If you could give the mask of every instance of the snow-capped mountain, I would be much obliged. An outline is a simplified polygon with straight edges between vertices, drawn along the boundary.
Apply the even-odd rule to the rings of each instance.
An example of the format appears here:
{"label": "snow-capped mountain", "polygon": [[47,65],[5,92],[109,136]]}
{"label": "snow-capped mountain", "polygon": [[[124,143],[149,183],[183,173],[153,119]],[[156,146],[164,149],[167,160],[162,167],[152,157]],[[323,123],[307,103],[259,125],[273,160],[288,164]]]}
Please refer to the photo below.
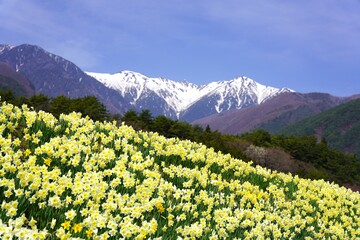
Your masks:
{"label": "snow-capped mountain", "polygon": [[[87,72],[87,74],[93,77],[106,86],[119,92],[135,109],[152,109],[152,113],[156,115],[165,115],[174,118],[178,118],[180,113],[185,110],[188,106],[201,97],[201,86],[186,82],[179,82],[173,81],[163,78],[150,78],[138,73],[130,71],[121,71],[121,72],[113,74]],[[159,108],[159,103],[163,107]]]}
{"label": "snow-capped mountain", "polygon": [[259,104],[283,92],[291,92],[292,90],[285,88],[279,89],[262,85],[247,77],[239,77],[232,80],[226,81],[213,82],[206,85],[198,85],[186,82],[179,82],[161,78],[155,78],[147,77],[139,73],[128,71],[124,71],[114,74],[86,72],[93,77],[106,86],[119,92],[137,110],[148,108],[156,115],[162,114],[174,118],[179,118],[190,121],[227,110],[244,108],[250,106]]}
{"label": "snow-capped mountain", "polygon": [[292,92],[292,90],[287,88],[276,88],[262,85],[247,77],[240,77],[227,81],[213,82],[204,87],[206,94],[199,99],[190,106],[185,111],[181,113],[181,118],[188,121],[193,121],[200,118],[214,114],[220,113],[227,110],[241,109],[260,104],[284,92]]}

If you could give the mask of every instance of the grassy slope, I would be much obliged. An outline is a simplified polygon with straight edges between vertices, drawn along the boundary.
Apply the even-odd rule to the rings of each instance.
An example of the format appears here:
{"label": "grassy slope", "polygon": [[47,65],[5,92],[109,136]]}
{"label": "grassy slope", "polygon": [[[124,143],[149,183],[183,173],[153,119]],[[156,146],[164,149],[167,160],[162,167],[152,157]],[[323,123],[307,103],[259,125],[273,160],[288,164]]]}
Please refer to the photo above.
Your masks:
{"label": "grassy slope", "polygon": [[97,236],[103,239],[110,237],[117,239],[124,237],[139,239],[152,238],[175,239],[179,236],[200,239],[259,239],[268,237],[276,239],[306,239],[336,237],[340,239],[354,239],[360,237],[360,195],[342,187],[321,181],[310,181],[256,167],[193,142],[165,138],[155,133],[137,132],[125,125],[119,127],[112,123],[101,123],[82,118],[78,114],[62,115],[59,120],[44,112],[38,113],[4,104],[0,109],[0,150],[2,154],[0,172],[0,199],[2,206],[0,213],[0,236],[4,238],[11,235],[19,236],[56,238],[66,237],[93,238]]}
{"label": "grassy slope", "polygon": [[360,154],[360,99],[357,99],[333,108],[317,115],[310,117],[284,129],[282,132],[288,135],[294,134],[299,136],[304,135],[314,135],[320,139],[325,138],[329,146],[334,147],[342,151],[355,153],[359,158]]}

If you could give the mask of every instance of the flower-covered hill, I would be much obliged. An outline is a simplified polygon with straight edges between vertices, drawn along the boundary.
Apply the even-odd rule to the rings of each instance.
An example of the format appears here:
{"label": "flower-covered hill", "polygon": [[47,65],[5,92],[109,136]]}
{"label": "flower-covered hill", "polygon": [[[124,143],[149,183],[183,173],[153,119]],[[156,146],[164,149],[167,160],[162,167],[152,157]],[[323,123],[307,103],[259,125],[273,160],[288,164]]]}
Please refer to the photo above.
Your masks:
{"label": "flower-covered hill", "polygon": [[193,142],[164,138],[156,133],[138,132],[125,125],[118,126],[114,123],[95,122],[78,114],[61,115],[58,120],[49,113],[31,111],[25,106],[18,108],[4,102],[0,108],[0,239],[18,238],[23,239],[213,239],[355,239],[360,238],[360,194],[339,186],[322,181],[311,181],[257,167]]}

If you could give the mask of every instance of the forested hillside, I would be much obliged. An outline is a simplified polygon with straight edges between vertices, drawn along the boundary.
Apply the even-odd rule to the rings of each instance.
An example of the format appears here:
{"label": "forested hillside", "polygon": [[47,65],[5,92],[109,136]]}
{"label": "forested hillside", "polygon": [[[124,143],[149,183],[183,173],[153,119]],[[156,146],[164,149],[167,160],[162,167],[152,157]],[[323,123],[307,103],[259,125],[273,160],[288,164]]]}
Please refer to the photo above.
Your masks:
{"label": "forested hillside", "polygon": [[333,108],[311,117],[305,119],[284,129],[281,133],[288,135],[294,135],[301,136],[308,135],[316,137],[319,140],[323,139],[331,147],[347,152],[356,154],[360,160],[360,99],[356,99]]}

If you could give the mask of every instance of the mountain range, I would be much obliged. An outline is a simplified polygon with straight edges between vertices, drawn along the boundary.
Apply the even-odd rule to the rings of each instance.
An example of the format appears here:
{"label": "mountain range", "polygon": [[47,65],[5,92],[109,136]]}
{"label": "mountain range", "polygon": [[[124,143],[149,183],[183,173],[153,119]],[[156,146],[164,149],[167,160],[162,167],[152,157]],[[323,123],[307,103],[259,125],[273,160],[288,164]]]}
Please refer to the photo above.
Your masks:
{"label": "mountain range", "polygon": [[83,71],[73,63],[63,58],[34,45],[23,44],[18,46],[0,45],[0,61],[9,66],[16,72],[27,78],[33,87],[36,94],[42,93],[51,97],[62,95],[73,98],[92,95],[98,98],[107,108],[112,113],[123,113],[131,108],[137,111],[144,109],[150,110],[154,116],[161,115],[176,119],[191,121],[211,115],[234,109],[240,109],[258,105],[265,102],[281,93],[293,91],[286,88],[276,88],[262,85],[247,77],[238,77],[231,80],[214,82],[204,85],[198,85],[186,82],[180,82],[162,78],[151,78],[132,71],[123,71],[113,74],[95,73]]}
{"label": "mountain range", "polygon": [[[240,109],[260,104],[284,92],[291,92],[292,90],[285,88],[279,89],[262,85],[247,77],[240,77],[227,81],[222,81],[214,82],[204,85],[198,85],[186,82],[179,82],[161,78],[153,78],[147,77],[139,73],[128,71],[123,71],[115,74],[104,74],[87,72],[87,74],[93,77],[108,87],[115,90],[139,110],[144,109],[150,109],[152,113],[156,115],[163,115],[174,118],[190,121],[210,115],[233,109]],[[151,108],[157,107],[157,109],[151,109]]]}
{"label": "mountain range", "polygon": [[105,73],[85,72],[73,63],[60,56],[51,53],[38,46],[27,44],[23,44],[18,46],[0,45],[0,89],[15,89],[18,94],[25,96],[42,93],[51,97],[62,95],[72,98],[77,98],[87,96],[95,96],[104,104],[110,113],[118,113],[122,114],[131,109],[138,111],[148,109],[154,117],[161,115],[174,119],[183,120],[204,126],[209,125],[213,130],[217,130],[223,133],[239,134],[259,128],[263,129],[275,134],[285,127],[305,118],[316,114],[360,96],[344,97],[338,97],[323,93],[314,93],[302,94],[287,88],[276,88],[263,85],[247,77],[237,77],[231,80],[214,82],[204,85],[199,85],[183,81],[175,81],[164,78],[154,78],[132,71],[123,71],[113,74]]}

